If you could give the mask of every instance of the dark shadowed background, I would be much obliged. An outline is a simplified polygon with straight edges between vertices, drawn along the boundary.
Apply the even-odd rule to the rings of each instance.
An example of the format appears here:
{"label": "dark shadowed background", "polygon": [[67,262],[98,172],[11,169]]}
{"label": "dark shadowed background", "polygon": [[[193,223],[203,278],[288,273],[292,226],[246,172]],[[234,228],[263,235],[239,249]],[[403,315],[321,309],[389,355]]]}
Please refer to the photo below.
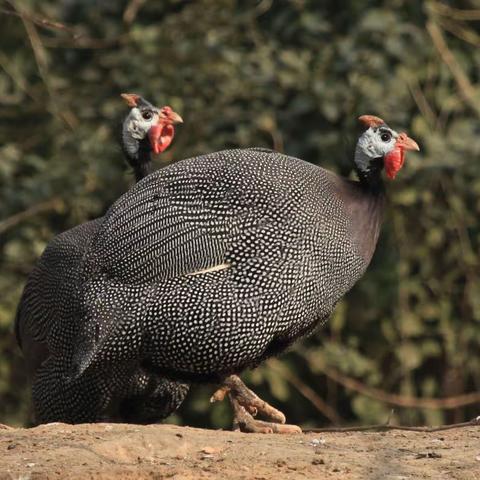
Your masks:
{"label": "dark shadowed background", "polygon": [[[327,327],[294,346],[290,352],[243,376],[249,385],[286,413],[290,422],[305,425],[385,422],[394,408],[392,421],[411,424],[463,421],[480,413],[480,217],[480,0],[414,2],[407,0],[372,1],[244,0],[154,1],[62,0],[0,1],[0,423],[29,424],[29,391],[21,357],[11,332],[16,306],[29,271],[53,235],[100,215],[132,184],[118,142],[120,123],[127,111],[118,94],[135,91],[158,105],[169,104],[185,118],[172,147],[155,163],[158,168],[182,158],[230,147],[266,146],[349,175],[357,131],[356,118],[361,114],[378,114],[397,130],[405,130],[422,146],[420,154],[410,154],[396,181],[388,183],[389,207],[377,251],[367,274],[339,304]],[[208,404],[213,388],[198,386],[171,421],[194,425],[229,426],[229,406]]]}

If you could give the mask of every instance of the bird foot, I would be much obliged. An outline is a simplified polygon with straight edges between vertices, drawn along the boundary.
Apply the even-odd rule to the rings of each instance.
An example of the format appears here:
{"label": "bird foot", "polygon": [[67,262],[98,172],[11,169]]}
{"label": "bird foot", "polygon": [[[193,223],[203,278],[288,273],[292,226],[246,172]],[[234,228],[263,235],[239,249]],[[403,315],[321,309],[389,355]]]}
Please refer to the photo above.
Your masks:
{"label": "bird foot", "polygon": [[[222,401],[228,393],[234,412],[233,430],[252,433],[301,433],[300,427],[293,425],[285,425],[285,415],[260,398],[244,384],[240,378],[234,374],[225,379],[223,384],[212,396],[210,402]],[[252,418],[259,413],[270,420],[270,422],[258,420]]]}
{"label": "bird foot", "polygon": [[[229,393],[229,398],[234,410],[233,431],[240,431],[246,433],[272,433],[291,434],[302,433],[301,428],[295,425],[263,421],[254,419],[252,415],[248,412],[246,408],[240,404],[238,400]],[[271,409],[272,409],[281,414],[284,418],[283,414],[266,403]]]}

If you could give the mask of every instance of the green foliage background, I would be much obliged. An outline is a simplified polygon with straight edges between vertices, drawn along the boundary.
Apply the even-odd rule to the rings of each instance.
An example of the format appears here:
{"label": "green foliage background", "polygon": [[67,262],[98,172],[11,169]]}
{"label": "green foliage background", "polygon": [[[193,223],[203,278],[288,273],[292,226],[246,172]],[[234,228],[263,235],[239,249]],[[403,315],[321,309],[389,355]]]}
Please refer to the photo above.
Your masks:
{"label": "green foliage background", "polygon": [[[156,165],[228,147],[270,146],[349,176],[358,114],[378,114],[396,129],[405,129],[421,146],[420,154],[410,155],[397,181],[388,184],[390,204],[379,246],[367,274],[341,302],[327,328],[296,345],[290,352],[245,375],[256,391],[285,411],[290,421],[314,426],[335,421],[366,423],[386,421],[393,404],[382,401],[385,393],[396,394],[397,404],[412,396],[410,409],[394,405],[394,421],[406,423],[433,423],[468,419],[479,413],[479,403],[448,410],[422,408],[417,397],[449,397],[480,390],[480,274],[478,253],[480,240],[480,34],[480,1],[467,0],[448,3],[399,0],[380,1],[248,0],[151,1],[63,0],[0,1],[0,423],[23,424],[29,423],[29,395],[20,354],[11,333],[15,308],[28,273],[50,239],[59,232],[101,215],[132,183],[117,141],[121,118],[127,111],[119,97],[120,92],[137,92],[158,104],[171,104],[185,119],[172,147]],[[205,426],[228,426],[229,411],[226,405],[209,406],[210,387],[196,387],[172,421]],[[354,389],[344,387],[354,379],[360,384]]]}

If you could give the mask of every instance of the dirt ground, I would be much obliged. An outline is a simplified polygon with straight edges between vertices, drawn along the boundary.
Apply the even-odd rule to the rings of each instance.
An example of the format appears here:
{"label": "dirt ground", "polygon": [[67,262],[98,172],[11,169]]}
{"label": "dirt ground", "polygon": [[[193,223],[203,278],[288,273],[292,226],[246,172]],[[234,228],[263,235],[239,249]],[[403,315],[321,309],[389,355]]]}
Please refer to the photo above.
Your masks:
{"label": "dirt ground", "polygon": [[272,480],[285,479],[375,479],[388,480],[431,479],[480,480],[480,425],[433,433],[396,431],[382,433],[362,432],[280,435],[247,434],[164,425],[87,424],[74,426],[63,424],[51,424],[29,429],[0,429],[0,480],[81,479],[242,479]]}

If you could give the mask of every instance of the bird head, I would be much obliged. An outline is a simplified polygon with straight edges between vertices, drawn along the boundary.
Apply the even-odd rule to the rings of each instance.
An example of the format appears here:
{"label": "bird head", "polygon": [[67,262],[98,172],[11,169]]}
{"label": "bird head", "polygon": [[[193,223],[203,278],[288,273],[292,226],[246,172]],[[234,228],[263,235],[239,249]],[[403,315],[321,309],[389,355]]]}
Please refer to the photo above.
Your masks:
{"label": "bird head", "polygon": [[358,120],[368,129],[359,137],[355,153],[355,161],[356,167],[361,174],[368,174],[371,170],[372,164],[381,159],[386,174],[389,179],[394,179],[397,174],[402,167],[405,159],[405,153],[409,150],[419,151],[419,145],[405,133],[398,133],[387,125],[381,118],[371,115],[361,115]]}
{"label": "bird head", "polygon": [[175,133],[174,124],[183,123],[181,116],[175,112],[168,106],[158,108],[137,94],[129,94],[123,93],[122,97],[131,109],[123,124],[123,140],[128,153],[132,153],[136,146],[137,152],[139,142],[148,138],[151,151],[156,154],[163,152],[172,142]]}

